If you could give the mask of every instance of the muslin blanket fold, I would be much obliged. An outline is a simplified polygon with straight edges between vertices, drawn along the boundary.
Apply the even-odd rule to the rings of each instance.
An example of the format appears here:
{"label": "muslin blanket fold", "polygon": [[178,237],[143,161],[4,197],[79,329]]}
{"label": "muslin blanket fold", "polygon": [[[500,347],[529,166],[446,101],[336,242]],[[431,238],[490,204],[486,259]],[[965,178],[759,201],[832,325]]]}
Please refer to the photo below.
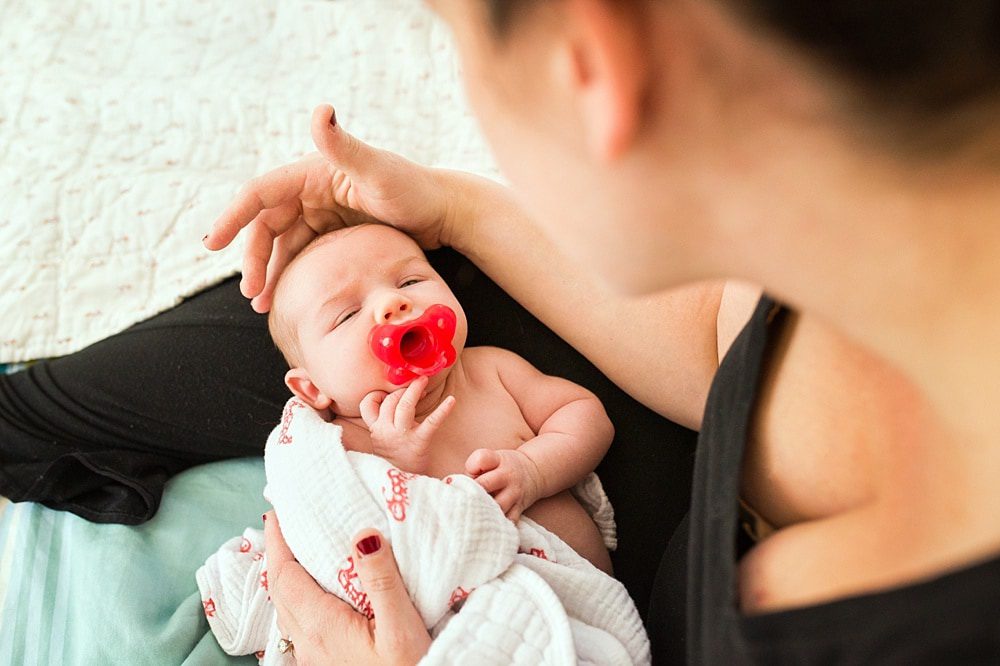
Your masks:
{"label": "muslin blanket fold", "polygon": [[[343,450],[340,427],[326,422],[306,404],[291,398],[284,410],[281,422],[270,435],[265,452],[266,496],[274,507],[285,539],[298,560],[323,587],[368,615],[372,610],[355,572],[351,537],[364,527],[377,527],[391,543],[403,580],[434,641],[422,663],[543,664],[646,664],[650,659],[648,640],[633,602],[622,585],[593,566],[547,529],[525,517],[516,525],[505,517],[494,500],[471,478],[457,474],[441,479],[405,473],[378,456]],[[294,657],[277,652],[279,636],[267,591],[267,568],[262,531],[251,529],[225,543],[196,574],[208,622],[224,650],[231,654],[257,654],[263,664],[294,663]],[[583,504],[593,515],[613,548],[613,514],[595,475],[575,489]]]}

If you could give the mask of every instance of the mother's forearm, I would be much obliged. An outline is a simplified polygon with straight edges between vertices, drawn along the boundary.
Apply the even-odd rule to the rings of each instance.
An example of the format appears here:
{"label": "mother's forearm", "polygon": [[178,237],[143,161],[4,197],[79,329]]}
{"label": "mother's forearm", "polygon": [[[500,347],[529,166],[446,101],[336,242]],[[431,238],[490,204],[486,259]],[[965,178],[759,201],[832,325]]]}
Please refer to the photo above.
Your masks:
{"label": "mother's forearm", "polygon": [[699,428],[709,386],[718,366],[717,318],[724,284],[720,282],[700,284],[640,298],[630,298],[615,294],[575,263],[568,260],[540,230],[506,187],[486,179],[460,172],[440,170],[437,174],[448,182],[443,186],[456,193],[449,211],[448,234],[444,240],[465,255],[516,300],[591,361],[626,392],[661,415],[693,429]]}

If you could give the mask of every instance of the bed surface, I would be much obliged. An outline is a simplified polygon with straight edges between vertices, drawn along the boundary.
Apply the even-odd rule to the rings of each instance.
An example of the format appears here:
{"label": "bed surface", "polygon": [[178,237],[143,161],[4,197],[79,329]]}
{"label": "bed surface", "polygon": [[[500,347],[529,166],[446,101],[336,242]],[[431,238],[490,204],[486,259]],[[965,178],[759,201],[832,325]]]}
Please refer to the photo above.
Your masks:
{"label": "bed surface", "polygon": [[422,162],[495,175],[494,165],[465,106],[449,34],[418,0],[289,0],[172,2],[167,0],[0,0],[0,232],[6,241],[0,248],[0,363],[68,354],[178,303],[180,299],[239,271],[240,247],[214,254],[201,247],[201,236],[244,181],[313,149],[308,126],[312,107],[325,101],[336,105],[341,122],[359,137]]}

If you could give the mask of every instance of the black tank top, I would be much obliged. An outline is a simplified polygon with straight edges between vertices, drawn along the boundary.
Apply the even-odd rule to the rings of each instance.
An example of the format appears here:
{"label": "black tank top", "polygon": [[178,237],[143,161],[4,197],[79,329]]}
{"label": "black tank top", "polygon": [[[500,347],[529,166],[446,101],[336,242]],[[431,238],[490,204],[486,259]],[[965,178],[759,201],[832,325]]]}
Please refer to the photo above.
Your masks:
{"label": "black tank top", "polygon": [[[690,512],[664,555],[654,588],[650,612],[650,632],[657,663],[676,662],[682,653],[685,622],[687,660],[694,664],[924,664],[983,663],[1000,664],[1000,557],[916,584],[799,609],[746,617],[737,608],[737,562],[743,551],[739,507],[740,469],[769,348],[786,318],[784,309],[765,296],[722,362],[709,394],[698,444]],[[679,555],[686,550],[686,562]]]}

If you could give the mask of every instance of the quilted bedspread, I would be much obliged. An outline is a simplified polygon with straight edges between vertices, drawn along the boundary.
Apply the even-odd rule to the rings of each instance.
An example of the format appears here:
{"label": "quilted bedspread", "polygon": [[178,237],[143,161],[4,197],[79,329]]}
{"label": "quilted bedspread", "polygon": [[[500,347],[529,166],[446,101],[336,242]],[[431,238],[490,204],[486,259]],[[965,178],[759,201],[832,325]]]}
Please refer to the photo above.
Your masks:
{"label": "quilted bedspread", "polygon": [[66,354],[125,328],[240,270],[240,243],[219,254],[203,250],[200,238],[243,181],[311,150],[309,116],[316,103],[333,102],[343,125],[361,138],[424,162],[496,176],[495,166],[464,103],[449,33],[417,0],[77,0],[0,0],[0,265],[0,363]]}

